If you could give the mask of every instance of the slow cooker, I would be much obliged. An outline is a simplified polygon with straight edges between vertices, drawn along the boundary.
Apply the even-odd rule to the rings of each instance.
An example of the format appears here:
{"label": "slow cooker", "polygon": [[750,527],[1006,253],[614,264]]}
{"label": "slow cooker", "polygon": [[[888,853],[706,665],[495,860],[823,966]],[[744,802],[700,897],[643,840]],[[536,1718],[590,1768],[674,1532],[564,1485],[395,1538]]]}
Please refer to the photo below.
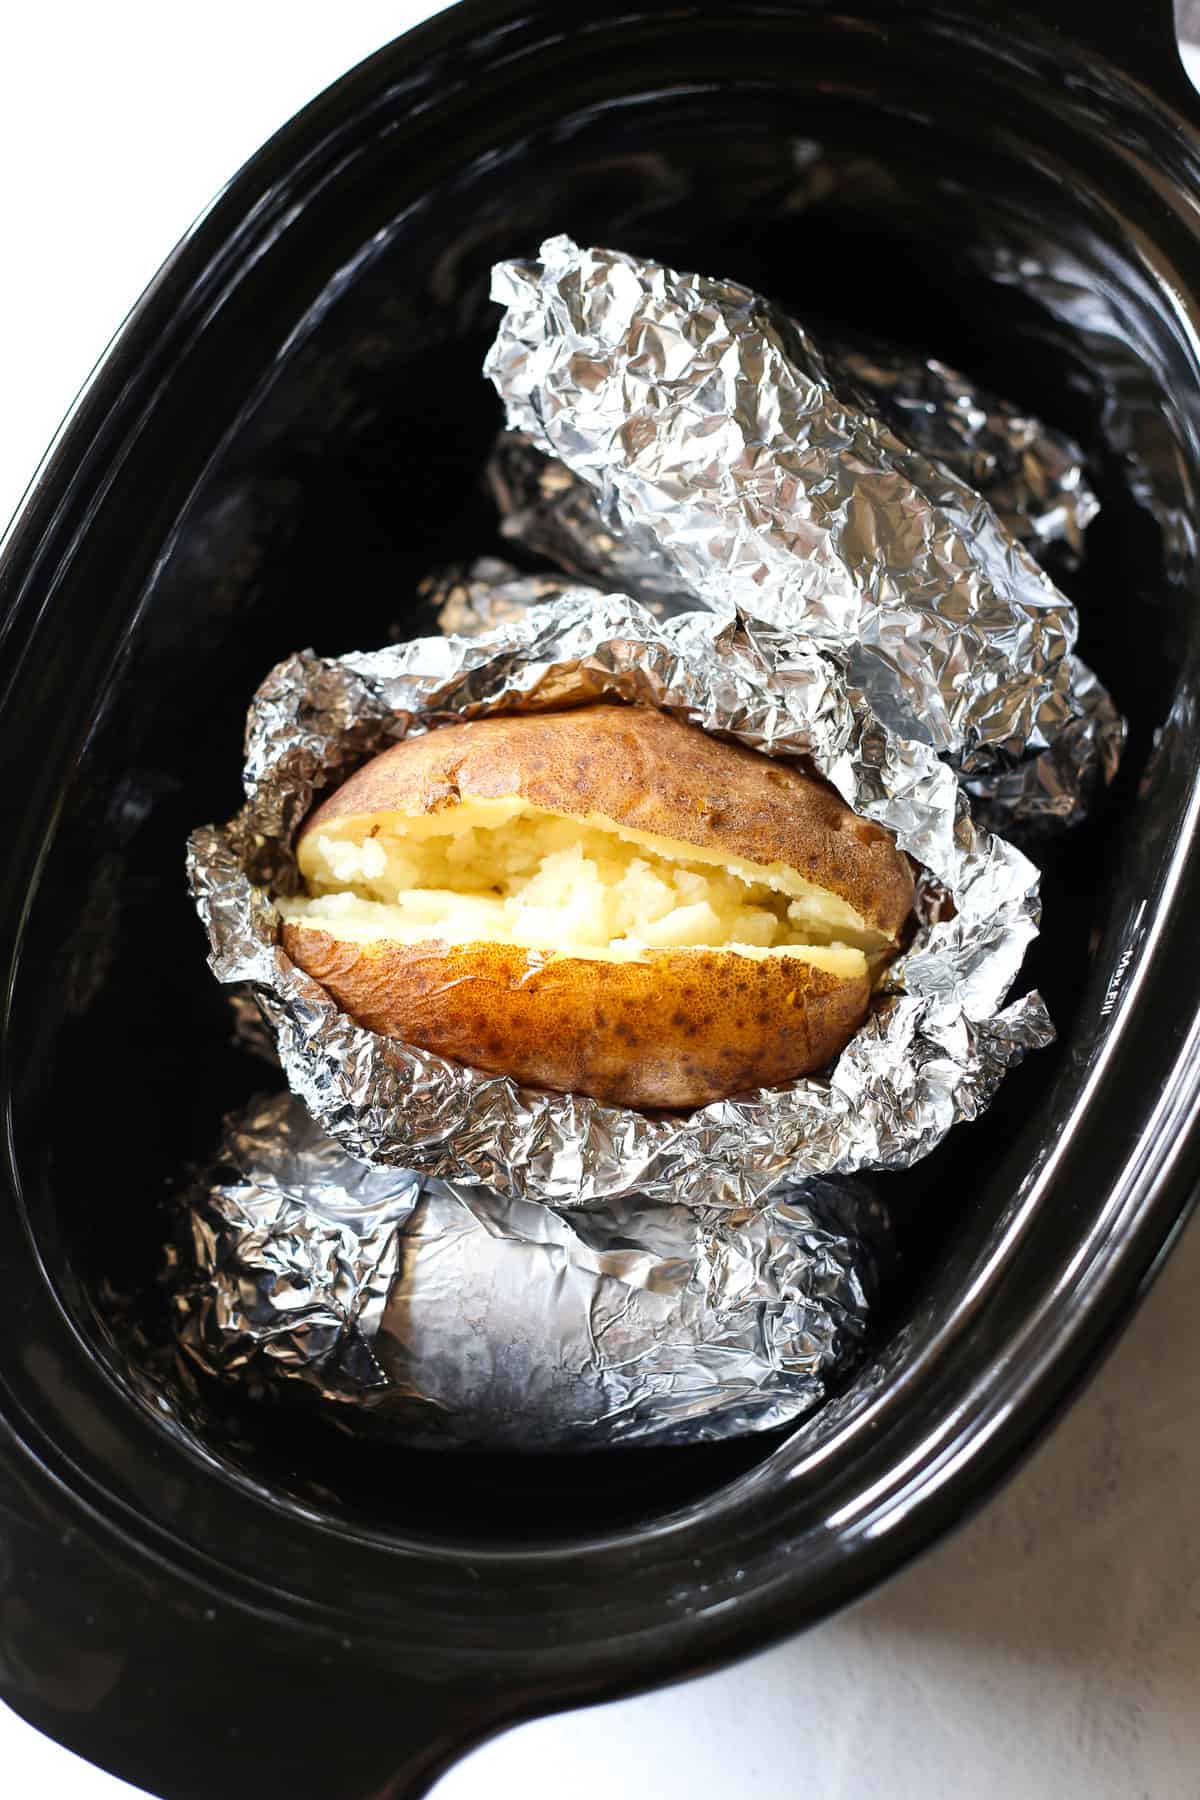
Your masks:
{"label": "slow cooker", "polygon": [[[309,1795],[349,1800],[416,1795],[463,1749],[513,1721],[679,1678],[813,1623],[895,1571],[988,1496],[1095,1367],[1180,1229],[1200,1171],[1200,877],[1196,492],[1200,460],[1200,105],[1181,68],[1167,0],[1131,18],[1081,0],[1047,0],[1034,15],[971,0],[750,1],[744,4],[467,0],[354,69],[270,140],[190,231],[133,312],[60,434],[3,549],[2,594],[4,1198],[0,1223],[0,1695],[37,1727],[129,1781],[172,1800]],[[1027,973],[1045,992],[1061,1038],[1008,1082],[995,1106],[890,1189],[902,1264],[863,1367],[795,1433],[720,1446],[554,1458],[441,1456],[353,1440],[247,1407],[189,1429],[162,1406],[110,1328],[114,1293],[156,1306],[160,1195],[265,1075],[233,1040],[181,879],[187,829],[235,808],[245,702],[266,668],[296,646],[343,650],[429,629],[416,588],[431,565],[495,547],[495,523],[478,483],[498,417],[478,364],[493,328],[487,271],[558,230],[756,285],[803,316],[935,352],[1084,440],[1104,507],[1071,592],[1082,615],[1082,649],[1131,721],[1123,774],[1084,826],[1043,847],[1045,927]]]}

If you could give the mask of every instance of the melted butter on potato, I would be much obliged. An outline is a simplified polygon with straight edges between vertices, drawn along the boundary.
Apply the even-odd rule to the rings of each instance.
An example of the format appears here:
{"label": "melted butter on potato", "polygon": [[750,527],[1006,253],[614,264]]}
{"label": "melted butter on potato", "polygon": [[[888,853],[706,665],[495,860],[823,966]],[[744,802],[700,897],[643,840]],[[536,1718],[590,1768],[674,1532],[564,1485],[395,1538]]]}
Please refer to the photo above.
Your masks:
{"label": "melted butter on potato", "polygon": [[308,893],[279,903],[284,919],[328,930],[341,941],[511,945],[603,961],[639,961],[662,949],[722,949],[753,960],[787,952],[837,976],[860,979],[888,942],[849,903],[782,864],[758,865],[706,852],[697,846],[618,826],[609,820],[570,818],[507,797],[494,800],[471,798],[439,812],[416,815],[386,812],[339,821],[301,841],[298,858]]}

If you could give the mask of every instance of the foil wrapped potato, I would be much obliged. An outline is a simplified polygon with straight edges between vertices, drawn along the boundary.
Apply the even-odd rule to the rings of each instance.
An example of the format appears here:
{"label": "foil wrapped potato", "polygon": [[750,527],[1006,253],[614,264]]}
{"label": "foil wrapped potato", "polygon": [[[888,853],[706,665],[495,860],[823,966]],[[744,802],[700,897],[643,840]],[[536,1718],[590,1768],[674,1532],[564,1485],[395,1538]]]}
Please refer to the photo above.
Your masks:
{"label": "foil wrapped potato", "polygon": [[296,845],[306,893],[279,901],[285,951],[360,1025],[455,1060],[543,1087],[643,1109],[681,1109],[793,1079],[829,1064],[865,1017],[874,983],[902,942],[915,897],[911,867],[884,829],[856,815],[826,782],[798,767],[721,740],[646,706],[592,705],[557,713],[485,718],[406,739],[364,765],[310,816]]}

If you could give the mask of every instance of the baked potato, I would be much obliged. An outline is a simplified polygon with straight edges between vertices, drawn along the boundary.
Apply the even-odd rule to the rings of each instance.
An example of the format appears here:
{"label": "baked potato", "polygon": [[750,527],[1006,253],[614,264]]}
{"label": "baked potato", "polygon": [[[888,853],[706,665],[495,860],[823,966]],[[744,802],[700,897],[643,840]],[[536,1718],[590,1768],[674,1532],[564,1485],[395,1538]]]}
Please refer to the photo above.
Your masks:
{"label": "baked potato", "polygon": [[279,902],[284,950],[357,1022],[374,1031],[525,1083],[644,1109],[687,1109],[755,1087],[782,1083],[828,1064],[863,1020],[877,974],[900,945],[914,903],[912,869],[887,832],[854,814],[824,780],[641,706],[601,704],[555,713],[487,717],[407,739],[365,764],[309,816],[297,842],[305,894]]}

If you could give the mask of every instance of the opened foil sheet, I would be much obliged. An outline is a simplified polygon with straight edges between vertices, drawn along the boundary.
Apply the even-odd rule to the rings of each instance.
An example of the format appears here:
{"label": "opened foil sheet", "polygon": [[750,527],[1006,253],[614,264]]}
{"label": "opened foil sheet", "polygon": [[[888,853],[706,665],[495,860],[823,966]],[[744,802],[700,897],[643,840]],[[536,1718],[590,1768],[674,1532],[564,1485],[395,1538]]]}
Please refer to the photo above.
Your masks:
{"label": "opened foil sheet", "polygon": [[498,264],[491,291],[506,310],[486,366],[506,407],[508,425],[590,487],[613,548],[612,578],[655,598],[680,590],[707,604],[799,630],[839,659],[884,723],[946,755],[993,818],[1035,827],[1070,824],[1082,815],[1094,780],[1113,777],[1123,744],[1124,723],[1096,679],[1074,654],[1076,611],[997,512],[944,458],[936,461],[859,403],[855,380],[843,371],[840,382],[805,331],[740,286],[555,237],[542,244],[539,262]]}
{"label": "opened foil sheet", "polygon": [[865,1331],[875,1243],[887,1228],[865,1182],[825,1182],[786,1191],[764,1210],[716,1211],[619,1199],[572,1217],[474,1185],[446,1184],[407,1172],[366,1168],[323,1134],[297,1099],[285,1094],[260,1101],[227,1121],[220,1156],[183,1201],[169,1276],[176,1342],[187,1363],[207,1374],[276,1396],[299,1385],[338,1407],[343,1418],[423,1447],[544,1451],[710,1440],[784,1425],[812,1409],[855,1351]]}
{"label": "opened foil sheet", "polygon": [[[255,696],[247,726],[244,809],[228,826],[199,829],[189,843],[189,880],[210,940],[210,964],[221,982],[249,985],[272,1029],[287,1081],[325,1131],[363,1161],[492,1187],[504,1195],[570,1208],[632,1196],[702,1207],[759,1205],[782,1186],[812,1176],[908,1166],[937,1145],[956,1121],[977,1116],[1009,1066],[1053,1036],[1037,994],[1004,1004],[1038,922],[1037,870],[1015,847],[974,827],[952,771],[926,744],[894,736],[848,684],[839,665],[794,632],[735,615],[695,611],[660,621],[628,598],[573,587],[474,637],[434,637],[332,660],[301,652],[276,667]],[[887,828],[922,867],[916,936],[864,1023],[828,1073],[672,1116],[653,1116],[580,1097],[528,1089],[359,1028],[282,951],[272,895],[298,888],[292,840],[315,798],[389,743],[453,720],[604,699],[646,703],[772,756],[808,758],[857,812]],[[948,891],[955,916],[941,917]]]}

